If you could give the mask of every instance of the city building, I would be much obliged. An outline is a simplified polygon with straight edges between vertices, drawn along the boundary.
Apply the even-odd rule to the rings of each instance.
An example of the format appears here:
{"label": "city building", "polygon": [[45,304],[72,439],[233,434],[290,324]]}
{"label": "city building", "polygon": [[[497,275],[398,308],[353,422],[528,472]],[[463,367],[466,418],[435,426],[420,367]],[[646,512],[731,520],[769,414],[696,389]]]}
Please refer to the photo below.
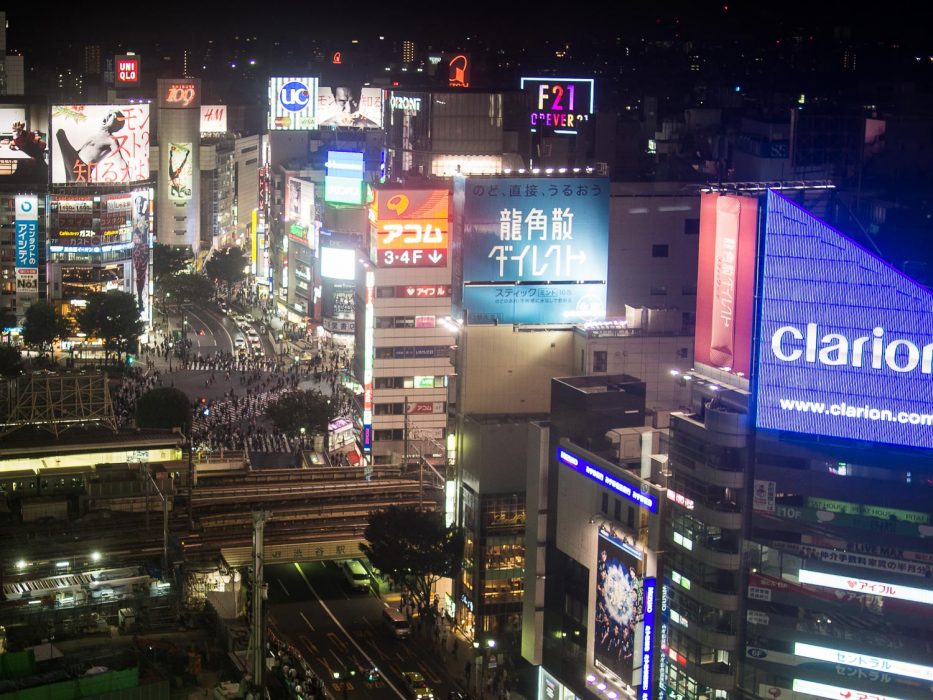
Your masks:
{"label": "city building", "polygon": [[449,265],[450,190],[376,187],[370,210],[369,249],[357,271],[354,373],[363,390],[362,405],[357,406],[362,436],[362,453],[375,464],[420,462],[422,455],[436,455],[443,461],[447,424],[447,394],[452,336],[441,320],[451,314],[451,269]]}

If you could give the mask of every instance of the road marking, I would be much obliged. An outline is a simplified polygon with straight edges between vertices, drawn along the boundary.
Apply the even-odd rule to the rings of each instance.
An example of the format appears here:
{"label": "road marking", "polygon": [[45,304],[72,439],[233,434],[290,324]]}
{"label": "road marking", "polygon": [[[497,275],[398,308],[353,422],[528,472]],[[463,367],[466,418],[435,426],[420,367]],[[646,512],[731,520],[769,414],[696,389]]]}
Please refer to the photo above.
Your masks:
{"label": "road marking", "polygon": [[443,683],[443,680],[439,677],[422,662],[418,659],[417,664],[422,670],[425,677],[434,685],[438,685]]}
{"label": "road marking", "polygon": [[342,651],[347,652],[347,646],[345,642],[339,638],[336,634],[332,632],[328,632],[327,637],[337,646],[339,646]]}
{"label": "road marking", "polygon": [[319,654],[318,650],[316,646],[310,639],[303,635],[298,636],[304,645],[316,656]]}
{"label": "road marking", "polygon": [[362,616],[362,619],[365,623],[368,626],[372,629],[374,629],[374,625],[368,620],[366,616]]}
{"label": "road marking", "polygon": [[[310,582],[301,568],[300,564],[296,562],[295,566],[304,581],[323,609],[348,640],[352,643],[363,656],[370,666],[377,666],[360,646],[348,633],[340,622],[316,592]],[[406,700],[407,696],[403,693],[389,680],[385,679],[386,683],[399,698]]]}
{"label": "road marking", "polygon": [[287,589],[281,579],[276,579],[278,582],[280,586],[286,595],[290,597],[290,595]]}
{"label": "road marking", "polygon": [[299,611],[300,616],[305,622],[312,631],[316,631],[315,628],[306,617],[303,612]]}

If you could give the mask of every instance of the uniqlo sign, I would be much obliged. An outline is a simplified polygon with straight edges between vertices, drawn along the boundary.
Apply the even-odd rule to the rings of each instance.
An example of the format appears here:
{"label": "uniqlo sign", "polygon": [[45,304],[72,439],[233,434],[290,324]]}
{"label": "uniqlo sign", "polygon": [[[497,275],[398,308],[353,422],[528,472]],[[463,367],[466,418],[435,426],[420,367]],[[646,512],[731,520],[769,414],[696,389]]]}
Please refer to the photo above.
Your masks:
{"label": "uniqlo sign", "polygon": [[136,56],[121,55],[115,57],[114,76],[115,85],[137,85],[139,82],[140,68],[140,58]]}

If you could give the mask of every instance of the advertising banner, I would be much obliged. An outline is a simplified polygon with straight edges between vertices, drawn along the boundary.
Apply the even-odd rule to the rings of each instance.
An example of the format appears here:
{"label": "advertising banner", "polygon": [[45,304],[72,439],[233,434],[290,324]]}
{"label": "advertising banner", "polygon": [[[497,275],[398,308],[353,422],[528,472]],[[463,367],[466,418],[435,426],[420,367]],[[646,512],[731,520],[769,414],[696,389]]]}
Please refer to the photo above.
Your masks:
{"label": "advertising banner", "polygon": [[38,196],[26,195],[15,196],[15,268],[38,268],[39,257],[38,252]]}
{"label": "advertising banner", "polygon": [[152,251],[154,239],[152,232],[152,200],[151,189],[141,189],[132,192],[132,208],[131,212],[132,234],[132,256],[134,276],[134,290],[141,319],[150,327],[152,319],[152,296],[153,292],[152,273]]}
{"label": "advertising banner", "polygon": [[327,278],[345,280],[354,280],[357,262],[356,257],[356,252],[352,249],[347,249],[321,246],[321,276]]}
{"label": "advertising banner", "polygon": [[191,159],[192,143],[170,143],[169,147],[167,175],[169,179],[169,198],[176,202],[185,202],[191,199],[192,189],[192,166]]}
{"label": "advertising banner", "polygon": [[598,540],[596,579],[596,597],[594,658],[596,666],[616,675],[625,684],[635,687],[634,671],[642,665],[642,646],[644,614],[643,581],[644,572],[642,552],[635,546],[631,538],[619,539],[600,529]]}
{"label": "advertising banner", "polygon": [[757,233],[758,203],[756,198],[702,192],[701,199],[695,345],[695,361],[748,376],[750,372],[751,344],[754,304],[756,239]]}
{"label": "advertising banner", "polygon": [[14,222],[15,238],[15,291],[18,301],[27,302],[38,298],[39,288],[38,267],[39,263],[38,236],[38,196],[26,195],[15,196],[15,218]]}
{"label": "advertising banner", "polygon": [[446,267],[449,242],[449,194],[448,190],[408,190],[380,189],[375,191],[375,196],[371,206],[370,217],[373,224],[371,244],[377,267]]}
{"label": "advertising banner", "polygon": [[573,323],[605,318],[608,265],[609,181],[602,178],[543,177],[539,178],[471,178],[466,181],[463,214],[463,306],[469,310],[471,323]]}
{"label": "advertising banner", "polygon": [[47,109],[39,105],[29,105],[17,103],[0,103],[0,183],[19,184],[48,184],[48,134]]}
{"label": "advertising banner", "polygon": [[55,136],[55,145],[52,150],[52,184],[81,183],[120,184],[149,179],[149,104],[131,104],[126,105],[74,105],[56,106],[52,108],[51,126]]}
{"label": "advertising banner", "polygon": [[532,109],[529,115],[529,125],[534,130],[550,129],[554,133],[575,134],[594,112],[594,80],[589,78],[522,77],[520,83],[521,88],[531,94],[532,102]]}
{"label": "advertising banner", "polygon": [[269,130],[309,130],[317,128],[316,115],[318,88],[318,79],[309,77],[305,78],[284,78],[274,77],[270,78],[268,95],[270,106],[268,125]]}
{"label": "advertising banner", "polygon": [[214,133],[223,133],[227,131],[227,107],[223,105],[202,105],[200,108],[200,125],[199,130],[201,134]]}
{"label": "advertising banner", "polygon": [[366,129],[378,129],[382,127],[383,115],[383,93],[381,88],[356,86],[318,87],[317,123],[320,128],[336,128],[340,127]]}
{"label": "advertising banner", "polygon": [[287,179],[285,208],[287,221],[291,224],[287,227],[289,238],[313,249],[316,249],[315,221],[314,223],[315,207],[314,183],[290,175]]}
{"label": "advertising banner", "polygon": [[363,152],[339,151],[329,151],[327,156],[324,189],[324,200],[331,203],[361,204],[363,200],[363,186],[365,170],[364,156]]}
{"label": "advertising banner", "polygon": [[761,428],[930,449],[933,444],[933,302],[929,291],[799,206],[774,191],[768,192],[758,352],[757,426]]}

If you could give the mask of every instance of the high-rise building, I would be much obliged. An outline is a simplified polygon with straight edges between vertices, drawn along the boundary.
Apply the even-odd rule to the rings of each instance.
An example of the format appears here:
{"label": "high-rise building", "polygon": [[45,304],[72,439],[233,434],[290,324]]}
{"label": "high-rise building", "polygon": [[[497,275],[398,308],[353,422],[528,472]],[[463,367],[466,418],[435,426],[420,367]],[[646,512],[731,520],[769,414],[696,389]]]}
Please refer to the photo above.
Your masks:
{"label": "high-rise building", "polygon": [[90,44],[84,46],[84,57],[83,72],[85,76],[99,75],[101,71],[102,56],[101,51],[101,46],[98,44]]}
{"label": "high-rise building", "polygon": [[402,45],[402,63],[407,65],[414,63],[416,56],[416,45],[414,41],[408,40],[403,40]]}

